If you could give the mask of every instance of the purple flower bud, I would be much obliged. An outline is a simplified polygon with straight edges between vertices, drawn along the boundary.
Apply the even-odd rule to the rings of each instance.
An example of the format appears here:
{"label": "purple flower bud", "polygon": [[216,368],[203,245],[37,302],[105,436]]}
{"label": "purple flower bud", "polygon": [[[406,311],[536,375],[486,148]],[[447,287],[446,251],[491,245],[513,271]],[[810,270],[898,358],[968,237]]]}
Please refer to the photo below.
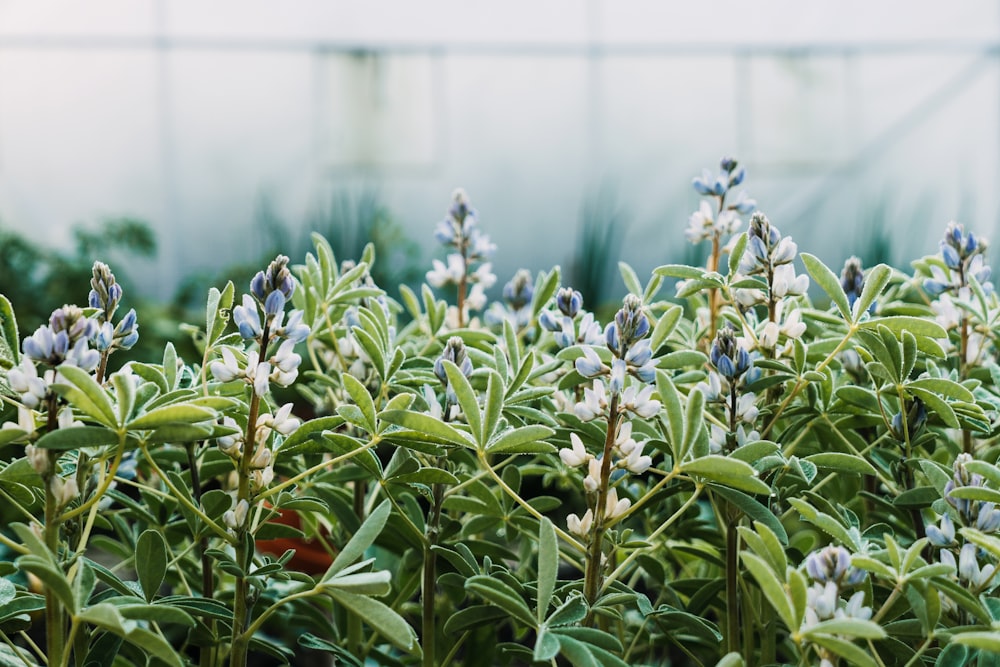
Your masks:
{"label": "purple flower bud", "polygon": [[466,377],[470,376],[473,370],[471,361],[466,352],[464,342],[460,337],[452,336],[448,341],[440,357],[435,361],[434,368],[435,374],[443,384],[448,385],[448,379],[443,363],[445,360],[450,361],[455,364]]}

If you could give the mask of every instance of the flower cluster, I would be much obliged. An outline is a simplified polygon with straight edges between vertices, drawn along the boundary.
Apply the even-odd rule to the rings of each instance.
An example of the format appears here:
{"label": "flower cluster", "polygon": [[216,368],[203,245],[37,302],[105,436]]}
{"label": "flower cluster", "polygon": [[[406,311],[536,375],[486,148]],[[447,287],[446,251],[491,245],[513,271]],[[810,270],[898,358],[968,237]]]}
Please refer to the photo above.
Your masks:
{"label": "flower cluster", "polygon": [[872,609],[864,605],[865,591],[856,591],[846,601],[841,598],[844,589],[861,584],[867,576],[866,571],[851,566],[851,554],[845,547],[831,545],[812,553],[805,559],[804,567],[813,582],[807,592],[807,603],[803,625],[806,629],[824,621],[837,618],[868,620],[872,617]]}
{"label": "flower cluster", "polygon": [[735,232],[741,224],[739,214],[749,214],[756,206],[756,202],[748,197],[746,191],[741,191],[727,204],[726,199],[730,191],[741,184],[745,178],[746,173],[744,168],[731,158],[723,158],[720,162],[720,171],[713,175],[708,169],[704,169],[702,175],[693,179],[692,185],[698,194],[712,198],[701,201],[698,211],[694,212],[689,219],[689,226],[685,233],[686,238],[693,243],[698,243],[704,240],[714,238],[718,240]]}
{"label": "flower cluster", "polygon": [[933,295],[938,295],[946,292],[959,293],[968,286],[968,278],[973,276],[988,293],[992,292],[991,269],[985,262],[984,256],[988,243],[971,232],[965,232],[964,226],[953,221],[948,223],[944,237],[940,243],[942,266],[937,264],[931,266],[931,277],[926,279],[923,284],[924,290]]}
{"label": "flower cluster", "polygon": [[[287,256],[280,255],[263,271],[258,272],[251,282],[251,294],[245,294],[240,305],[233,308],[232,316],[242,338],[257,343],[257,349],[249,352],[241,360],[233,349],[223,346],[220,351],[222,359],[211,362],[210,369],[215,379],[223,383],[240,379],[253,386],[256,396],[263,396],[268,392],[270,381],[282,387],[289,386],[297,377],[301,356],[294,352],[295,345],[309,337],[310,327],[302,322],[303,312],[297,309],[289,313],[285,322],[285,306],[295,290],[295,283],[287,266]],[[269,347],[280,341],[272,354],[268,356]]]}
{"label": "flower cluster", "polygon": [[531,323],[532,313],[531,305],[534,294],[534,285],[531,272],[525,269],[519,269],[511,280],[505,284],[502,293],[504,303],[493,302],[483,317],[486,323],[492,325],[498,325],[505,321],[511,322],[517,330],[526,327]]}
{"label": "flower cluster", "polygon": [[583,298],[580,292],[569,287],[565,287],[558,290],[555,301],[561,317],[551,310],[542,311],[539,315],[538,321],[542,328],[553,333],[553,337],[560,348],[566,348],[576,344],[588,346],[599,345],[603,338],[603,330],[593,313],[584,311],[577,322],[577,315],[581,312]]}
{"label": "flower cluster", "polygon": [[433,369],[435,374],[446,389],[446,401],[449,406],[457,404],[457,397],[447,375],[444,362],[448,361],[455,364],[465,377],[469,377],[473,370],[472,362],[466,351],[464,342],[459,336],[452,336],[448,340],[440,356],[436,359]]}
{"label": "flower cluster", "polygon": [[[792,263],[797,254],[797,244],[788,236],[782,237],[777,227],[773,226],[765,215],[758,211],[753,214],[747,236],[747,245],[739,264],[738,272],[745,276],[762,275],[768,282],[770,299],[774,299],[805,294],[809,285],[809,278],[805,275],[797,276]],[[763,294],[756,290],[737,290],[736,299],[744,307],[765,301]]]}
{"label": "flower cluster", "polygon": [[[452,249],[445,261],[433,260],[433,269],[426,274],[427,283],[439,288],[445,285],[456,285],[459,291],[459,308],[461,312],[457,314],[458,324],[465,323],[465,310],[481,310],[486,304],[485,290],[495,283],[496,277],[491,270],[491,265],[487,260],[496,251],[496,246],[477,228],[477,215],[463,189],[458,189],[453,194],[451,206],[445,219],[438,223],[434,233],[435,240]],[[465,294],[467,284],[472,288]],[[472,269],[474,262],[479,264],[477,268]]]}
{"label": "flower cluster", "polygon": [[137,315],[134,309],[130,309],[117,325],[112,325],[112,320],[124,292],[107,264],[98,261],[94,263],[92,270],[91,289],[88,299],[90,307],[98,310],[96,316],[99,326],[94,341],[96,349],[103,353],[116,349],[127,350],[134,346],[138,339]]}

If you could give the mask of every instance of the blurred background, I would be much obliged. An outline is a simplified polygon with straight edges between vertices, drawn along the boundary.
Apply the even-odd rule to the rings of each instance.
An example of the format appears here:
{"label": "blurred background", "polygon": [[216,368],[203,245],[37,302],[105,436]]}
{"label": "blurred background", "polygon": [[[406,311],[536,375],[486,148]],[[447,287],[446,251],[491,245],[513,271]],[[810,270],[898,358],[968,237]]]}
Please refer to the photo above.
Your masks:
{"label": "blurred background", "polygon": [[882,0],[660,2],[649,0],[286,0],[0,0],[0,291],[10,295],[18,313],[48,298],[84,301],[91,261],[110,261],[130,296],[181,308],[200,302],[212,282],[228,275],[248,275],[278,249],[301,262],[312,228],[327,233],[342,259],[356,257],[366,239],[377,241],[383,280],[419,282],[433,257],[444,257],[431,235],[457,185],[466,189],[480,213],[481,226],[500,247],[493,264],[501,286],[520,267],[536,270],[560,264],[572,280],[591,276],[605,300],[625,291],[614,267],[623,258],[644,278],[660,263],[701,260],[706,249],[688,245],[682,233],[698,201],[690,179],[730,154],[749,169],[745,187],[776,226],[837,269],[849,253],[905,267],[916,256],[934,252],[946,222],[954,218],[987,238],[1000,237],[1000,4],[992,0],[940,3]]}

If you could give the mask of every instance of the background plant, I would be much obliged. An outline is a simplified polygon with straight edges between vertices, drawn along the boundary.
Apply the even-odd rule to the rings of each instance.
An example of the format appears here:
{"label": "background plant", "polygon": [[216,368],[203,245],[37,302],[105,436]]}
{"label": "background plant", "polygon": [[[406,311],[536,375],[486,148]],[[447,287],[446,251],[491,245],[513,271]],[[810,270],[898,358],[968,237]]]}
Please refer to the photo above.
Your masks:
{"label": "background plant", "polygon": [[601,321],[585,291],[561,283],[561,271],[517,272],[482,318],[470,317],[465,304],[493,246],[469,220],[469,197],[457,194],[436,236],[460,257],[431,270],[444,300],[428,284],[390,297],[375,278],[376,247],[341,262],[321,234],[299,264],[280,254],[242,287],[210,288],[191,354],[166,343],[155,357],[121,363],[119,352],[141,340],[142,317],[124,309],[128,294],[107,266],[97,262],[79,286],[87,307],[61,307],[29,336],[22,336],[8,299],[0,300],[7,406],[0,493],[15,518],[0,534],[8,553],[0,591],[0,636],[11,664],[141,663],[241,665],[263,659],[299,664],[313,650],[347,664],[424,665],[993,664],[1000,654],[996,569],[1000,551],[997,313],[984,240],[952,223],[935,253],[914,261],[911,273],[849,257],[839,274],[799,247],[759,210],[742,232],[734,219],[750,198],[729,192],[747,178],[733,159],[693,183],[706,202],[691,219],[689,239],[713,241],[704,266],[662,265],[645,281],[625,264],[619,272],[628,294],[609,320]]}

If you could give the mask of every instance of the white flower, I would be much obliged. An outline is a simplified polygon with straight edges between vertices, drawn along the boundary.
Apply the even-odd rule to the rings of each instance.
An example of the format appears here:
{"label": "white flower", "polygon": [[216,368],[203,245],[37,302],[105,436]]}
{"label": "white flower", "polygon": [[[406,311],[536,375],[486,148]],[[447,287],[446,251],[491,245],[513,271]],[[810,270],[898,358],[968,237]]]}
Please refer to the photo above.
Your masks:
{"label": "white flower", "polygon": [[864,606],[865,591],[856,591],[843,607],[836,610],[835,617],[840,618],[854,618],[862,620],[869,620],[872,615],[872,608]]}
{"label": "white flower", "polygon": [[48,383],[38,375],[37,370],[33,362],[25,355],[22,359],[20,364],[10,369],[7,374],[7,380],[12,390],[19,394],[22,403],[28,408],[36,408],[48,392]]}
{"label": "white flower", "polygon": [[299,419],[291,415],[292,403],[285,403],[277,412],[273,417],[268,414],[262,415],[258,422],[263,423],[279,433],[286,436],[289,435],[297,429],[301,423]]}
{"label": "white flower", "polygon": [[487,297],[484,289],[484,285],[480,282],[472,285],[466,297],[465,303],[466,309],[475,311],[482,310],[486,305],[487,301]]}
{"label": "white flower", "polygon": [[432,270],[426,273],[426,280],[431,286],[439,288],[447,284],[458,284],[465,272],[465,263],[459,253],[453,253],[448,255],[446,259],[447,264],[443,263],[437,259],[432,260]]}
{"label": "white flower", "polygon": [[583,421],[589,421],[603,415],[607,407],[607,400],[604,385],[601,380],[595,379],[592,388],[584,388],[584,400],[575,404],[574,409],[575,414]]}
{"label": "white flower", "polygon": [[249,510],[249,504],[247,500],[243,499],[232,509],[225,512],[222,519],[228,528],[235,530],[242,526],[246,521]]}
{"label": "white flower", "polygon": [[588,509],[581,519],[575,514],[569,514],[567,517],[567,525],[569,532],[582,537],[587,537],[591,529],[593,522],[593,514],[592,510]]}
{"label": "white flower", "polygon": [[497,279],[495,274],[491,270],[491,263],[482,263],[474,272],[469,275],[469,282],[481,285],[484,288],[488,288],[494,285]]}
{"label": "white flower", "polygon": [[[222,452],[231,458],[236,459],[241,455],[242,449],[243,434],[241,430],[237,430],[237,432],[230,435],[221,436],[217,440],[217,445]],[[223,425],[232,428],[239,429],[237,422],[231,417],[223,417]]]}
{"label": "white flower", "polygon": [[588,461],[588,475],[584,478],[583,483],[585,491],[589,493],[593,493],[599,490],[601,478],[601,469],[602,463],[600,459],[593,458]]}
{"label": "white flower", "polygon": [[210,365],[210,369],[215,379],[221,382],[228,382],[244,376],[245,374],[232,350],[226,346],[221,348],[222,361],[213,361]]}
{"label": "white flower", "polygon": [[642,454],[646,442],[642,442],[635,445],[628,454],[625,462],[625,466],[632,474],[641,474],[647,470],[651,465],[652,461],[650,456]]}
{"label": "white flower", "polygon": [[653,385],[648,385],[637,392],[634,384],[624,390],[621,401],[623,408],[634,413],[640,417],[646,419],[651,418],[659,413],[661,406],[661,401],[651,399],[653,391]]}
{"label": "white flower", "polygon": [[570,433],[572,448],[564,448],[559,451],[560,458],[568,467],[576,467],[590,461],[594,456],[586,451],[582,441],[576,433]]}
{"label": "white flower", "polygon": [[631,501],[626,498],[619,500],[617,494],[617,490],[614,488],[608,490],[606,501],[605,510],[605,518],[610,520],[624,515],[631,506]]}
{"label": "white flower", "polygon": [[698,211],[694,212],[689,218],[689,224],[684,236],[692,243],[697,243],[711,237],[714,225],[713,210],[708,200],[702,200]]}
{"label": "white flower", "polygon": [[786,263],[774,268],[772,285],[773,295],[781,298],[781,297],[805,294],[808,289],[809,283],[809,276],[804,274],[796,277],[794,266],[790,263]]}

